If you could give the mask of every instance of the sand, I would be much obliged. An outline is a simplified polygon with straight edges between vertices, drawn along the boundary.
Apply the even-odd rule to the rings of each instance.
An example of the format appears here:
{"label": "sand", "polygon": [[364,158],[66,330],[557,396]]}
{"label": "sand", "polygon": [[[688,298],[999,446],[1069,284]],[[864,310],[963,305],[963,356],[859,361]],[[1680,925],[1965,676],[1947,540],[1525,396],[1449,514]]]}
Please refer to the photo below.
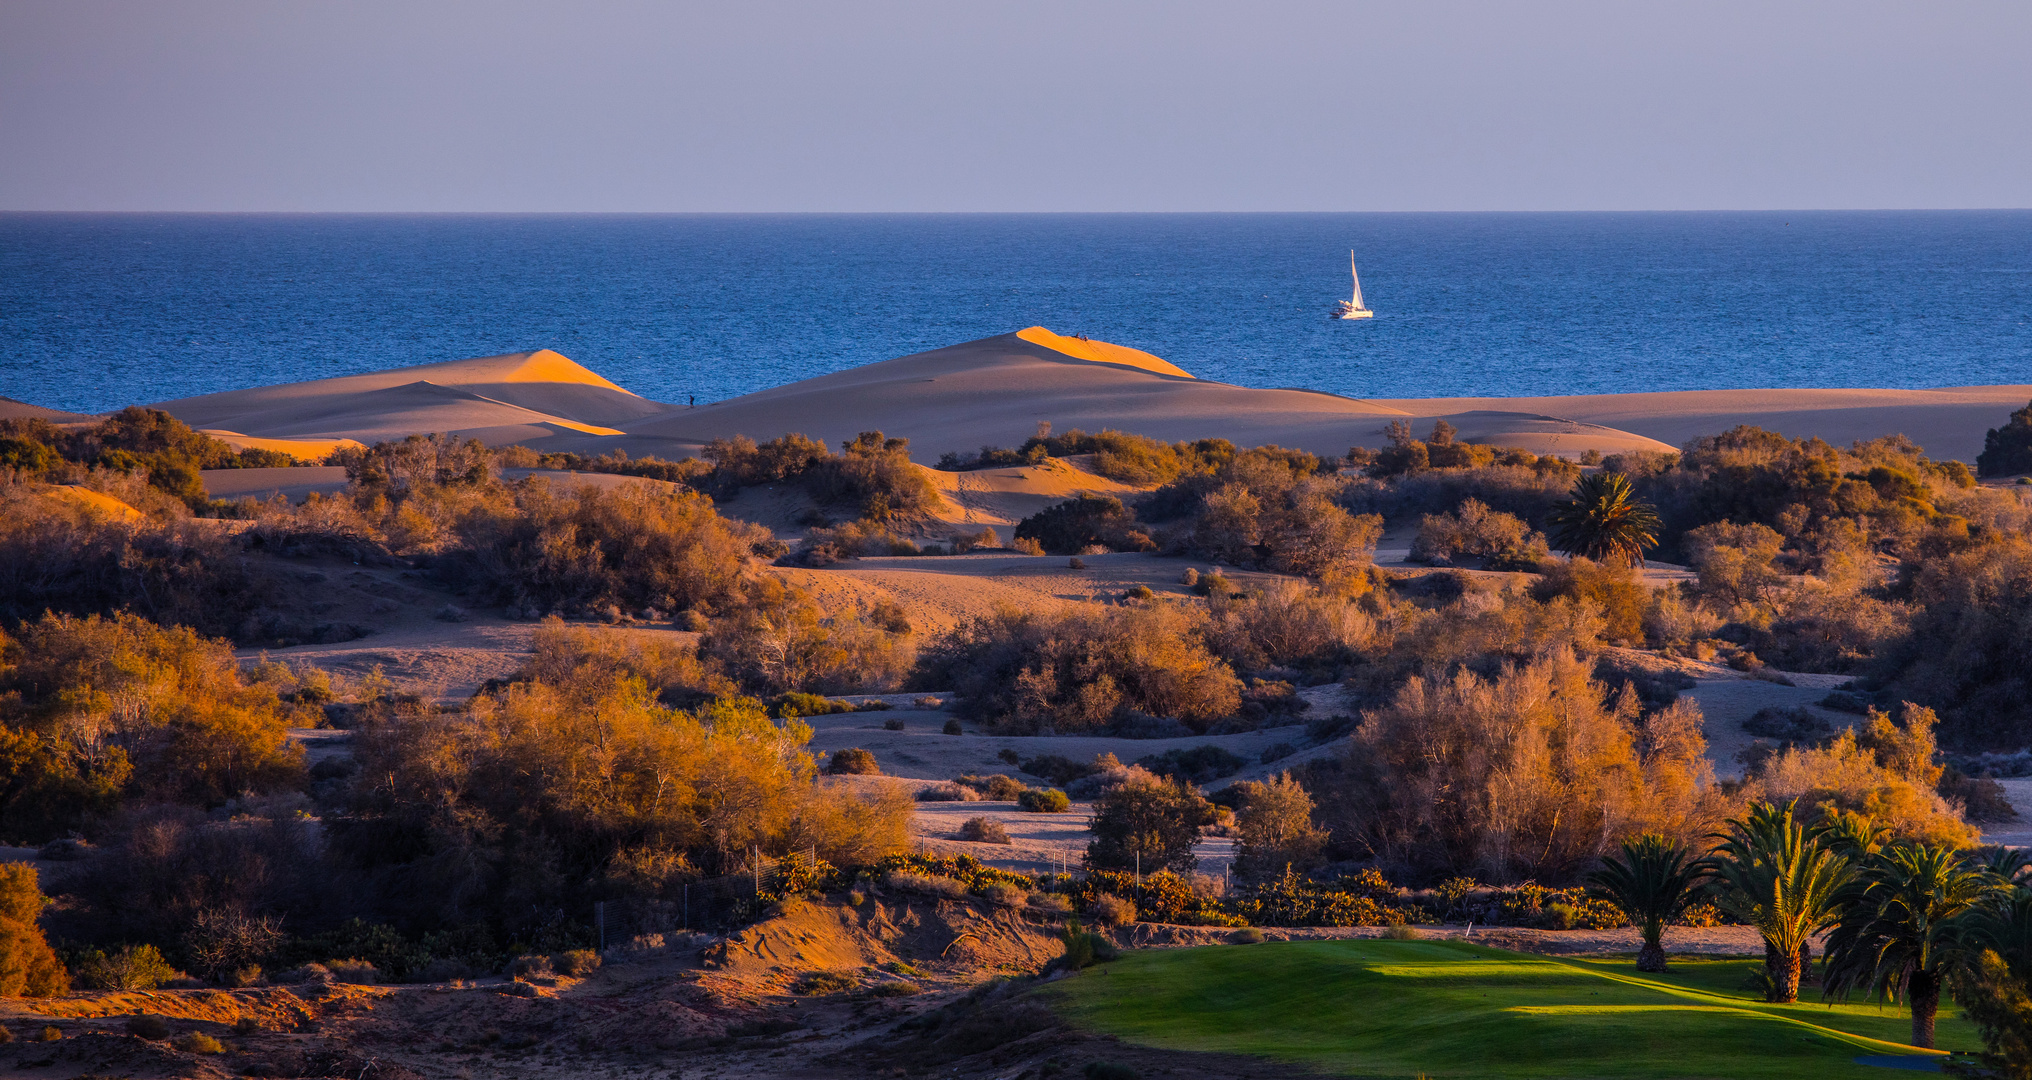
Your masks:
{"label": "sand", "polygon": [[[423,365],[340,378],[220,393],[160,403],[159,407],[236,445],[269,445],[310,459],[316,447],[347,439],[369,442],[437,431],[544,450],[673,458],[696,455],[711,439],[742,434],[760,440],[795,431],[836,444],[869,429],[911,439],[915,459],[928,464],[942,454],[1021,444],[1047,422],[1057,431],[1117,429],[1173,441],[1220,436],[1241,445],[1279,444],[1326,455],[1385,444],[1388,423],[1407,419],[1420,436],[1444,418],[1468,441],[1559,454],[1675,449],[1694,437],[1750,422],[1795,437],[1817,436],[1839,444],[1903,432],[1938,457],[1973,460],[1985,433],[2032,397],[2032,386],[1963,387],[1932,390],[1733,390],[1523,398],[1358,399],[1303,389],[1256,389],[1209,382],[1147,352],[1033,328],[862,366],[692,409],[646,400],[551,350]],[[0,401],[0,417],[35,407]]]}

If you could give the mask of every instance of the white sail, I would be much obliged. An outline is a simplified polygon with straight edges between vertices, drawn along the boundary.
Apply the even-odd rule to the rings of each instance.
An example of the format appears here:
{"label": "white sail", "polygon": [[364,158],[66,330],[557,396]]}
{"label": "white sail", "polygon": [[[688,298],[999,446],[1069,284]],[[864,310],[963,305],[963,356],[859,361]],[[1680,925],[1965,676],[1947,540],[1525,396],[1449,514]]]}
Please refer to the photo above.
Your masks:
{"label": "white sail", "polygon": [[1355,267],[1354,256],[1352,249],[1350,253],[1351,261],[1351,274],[1353,278],[1353,307],[1358,310],[1366,310],[1360,286],[1358,272]]}

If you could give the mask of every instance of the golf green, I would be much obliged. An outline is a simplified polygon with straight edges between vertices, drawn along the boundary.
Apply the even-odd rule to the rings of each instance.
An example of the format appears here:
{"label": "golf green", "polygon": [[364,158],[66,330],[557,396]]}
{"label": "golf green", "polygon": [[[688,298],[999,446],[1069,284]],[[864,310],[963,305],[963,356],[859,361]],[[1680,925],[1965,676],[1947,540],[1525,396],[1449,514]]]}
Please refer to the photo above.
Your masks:
{"label": "golf green", "polygon": [[[1765,1004],[1745,985],[1761,960],[1675,958],[1665,976],[1640,975],[1629,958],[1550,958],[1449,941],[1342,940],[1137,951],[1044,988],[1056,1007],[1079,1027],[1159,1048],[1254,1055],[1333,1073],[1364,1076],[1717,1078],[1888,1077],[1897,1074],[1853,1063],[1861,1055],[1909,1055],[1909,1015],[1897,1005],[1822,1003],[1811,986],[1795,1005]],[[1946,1049],[1977,1049],[1975,1029],[1947,1006],[1938,1020],[1938,1043]]]}

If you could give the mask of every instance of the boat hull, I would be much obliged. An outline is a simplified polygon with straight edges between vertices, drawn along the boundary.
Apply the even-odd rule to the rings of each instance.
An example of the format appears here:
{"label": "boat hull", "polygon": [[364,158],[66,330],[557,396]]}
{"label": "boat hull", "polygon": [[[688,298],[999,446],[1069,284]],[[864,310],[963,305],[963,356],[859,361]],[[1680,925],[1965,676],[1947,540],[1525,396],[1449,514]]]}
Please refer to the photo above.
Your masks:
{"label": "boat hull", "polygon": [[1340,320],[1365,319],[1373,317],[1374,313],[1365,309],[1339,311],[1333,314],[1332,318]]}

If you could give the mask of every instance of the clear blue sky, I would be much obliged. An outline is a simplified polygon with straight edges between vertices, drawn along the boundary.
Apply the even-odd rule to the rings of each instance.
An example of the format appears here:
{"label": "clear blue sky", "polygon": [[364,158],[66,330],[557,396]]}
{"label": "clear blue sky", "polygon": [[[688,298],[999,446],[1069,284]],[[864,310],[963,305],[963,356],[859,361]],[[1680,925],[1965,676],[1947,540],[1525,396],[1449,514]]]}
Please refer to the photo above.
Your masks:
{"label": "clear blue sky", "polygon": [[2032,206],[2032,3],[2010,2],[1445,2],[969,2],[433,2],[212,0],[0,0],[0,209],[483,211],[1015,211],[1935,208]]}

